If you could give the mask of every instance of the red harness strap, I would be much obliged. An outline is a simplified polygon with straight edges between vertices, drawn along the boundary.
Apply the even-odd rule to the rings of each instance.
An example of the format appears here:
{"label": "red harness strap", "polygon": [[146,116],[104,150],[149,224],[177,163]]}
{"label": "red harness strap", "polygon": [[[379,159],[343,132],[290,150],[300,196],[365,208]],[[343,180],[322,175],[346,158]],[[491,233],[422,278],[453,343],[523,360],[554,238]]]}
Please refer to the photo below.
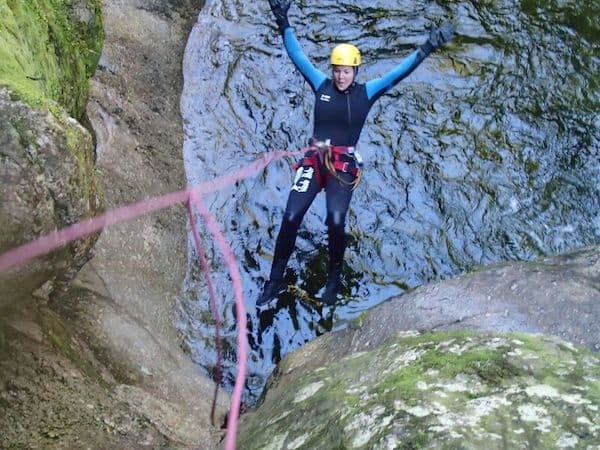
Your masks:
{"label": "red harness strap", "polygon": [[302,158],[302,159],[295,163],[293,167],[295,171],[301,167],[312,167],[314,171],[314,175],[316,180],[318,184],[321,188],[324,186],[323,181],[321,174],[322,160],[321,154],[319,148],[311,145]]}
{"label": "red harness strap", "polygon": [[332,165],[334,169],[346,173],[350,173],[354,176],[357,177],[360,170],[358,166],[350,161],[345,160],[342,157],[342,155],[352,158],[352,152],[354,151],[354,147],[340,146],[331,146],[330,149],[331,155]]}
{"label": "red harness strap", "polygon": [[[359,181],[360,169],[353,154],[355,147],[343,146],[333,146],[327,143],[321,143],[317,141],[311,143],[309,148],[301,159],[292,167],[297,170],[301,167],[313,167],[315,178],[319,186],[323,188],[328,176],[332,175],[337,177],[335,171],[352,174],[355,178],[353,184],[355,188]],[[323,168],[327,169],[324,174],[322,172]]]}

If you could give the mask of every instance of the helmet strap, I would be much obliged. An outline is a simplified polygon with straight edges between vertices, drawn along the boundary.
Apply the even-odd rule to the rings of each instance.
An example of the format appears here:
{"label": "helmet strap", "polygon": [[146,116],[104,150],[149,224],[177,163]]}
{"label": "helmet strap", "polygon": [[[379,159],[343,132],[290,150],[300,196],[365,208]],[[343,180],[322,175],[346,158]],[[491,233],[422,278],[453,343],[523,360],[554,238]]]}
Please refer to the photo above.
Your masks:
{"label": "helmet strap", "polygon": [[353,69],[353,77],[352,84],[353,86],[356,82],[356,80],[359,66],[354,66]]}

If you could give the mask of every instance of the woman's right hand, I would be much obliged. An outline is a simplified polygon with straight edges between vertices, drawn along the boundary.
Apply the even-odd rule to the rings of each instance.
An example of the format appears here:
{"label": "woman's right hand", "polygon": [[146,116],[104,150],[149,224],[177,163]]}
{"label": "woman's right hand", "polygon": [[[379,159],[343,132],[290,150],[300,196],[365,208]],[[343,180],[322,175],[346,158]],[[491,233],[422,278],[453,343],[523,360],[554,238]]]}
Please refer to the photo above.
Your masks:
{"label": "woman's right hand", "polygon": [[290,0],[269,0],[269,4],[278,26],[281,32],[286,28],[290,26],[287,15],[290,5]]}

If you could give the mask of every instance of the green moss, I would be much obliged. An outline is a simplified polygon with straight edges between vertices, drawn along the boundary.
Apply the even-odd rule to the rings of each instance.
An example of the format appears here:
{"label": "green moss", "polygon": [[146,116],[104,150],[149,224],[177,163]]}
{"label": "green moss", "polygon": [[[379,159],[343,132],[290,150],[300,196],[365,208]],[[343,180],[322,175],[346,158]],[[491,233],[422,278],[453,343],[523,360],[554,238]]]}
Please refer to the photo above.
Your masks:
{"label": "green moss", "polygon": [[[94,158],[92,138],[89,133],[66,114],[62,108],[57,107],[54,111],[54,119],[60,127],[60,132],[53,134],[60,148],[66,150],[75,157],[78,165],[78,170],[73,170],[70,186],[77,188],[76,199],[83,198],[91,211],[97,211],[99,205],[103,205],[103,196],[98,187],[94,169]],[[7,119],[18,140],[21,147],[27,150],[29,165],[40,174],[44,173],[46,169],[44,159],[39,150],[39,134],[31,122],[31,118],[17,113],[9,115]],[[22,193],[23,199],[33,204],[37,203],[32,197],[37,195],[34,190]]]}
{"label": "green moss", "polygon": [[34,1],[10,0],[0,0],[0,86],[6,86],[19,98],[31,106],[48,108],[53,111],[59,105],[68,111],[74,118],[81,118],[84,112],[89,88],[88,80],[95,71],[103,42],[101,8],[101,0],[85,0],[87,17],[76,18],[77,12],[71,1],[65,0],[40,0]]}
{"label": "green moss", "polygon": [[441,342],[453,339],[459,342],[468,342],[470,333],[462,331],[445,334],[426,334],[409,338],[402,338],[403,346],[419,346],[425,352],[419,359],[393,373],[375,388],[374,392],[378,394],[391,393],[395,396],[399,395],[409,403],[418,403],[419,399],[416,386],[418,381],[423,379],[424,374],[429,370],[436,370],[442,379],[452,379],[460,374],[475,375],[488,385],[499,386],[506,380],[524,373],[522,369],[514,366],[506,357],[506,348],[480,349],[466,350],[459,355],[449,352],[444,348],[438,348]]}
{"label": "green moss", "polygon": [[542,195],[540,199],[540,205],[543,211],[549,208],[553,202],[556,196],[557,191],[561,190],[563,181],[559,178],[554,178],[548,182],[544,188]]}
{"label": "green moss", "polygon": [[417,432],[411,434],[404,439],[402,441],[399,445],[398,450],[417,450],[426,447],[430,440],[427,434],[422,432]]}
{"label": "green moss", "polygon": [[87,376],[100,384],[102,386],[109,387],[100,374],[85,358],[82,354],[82,350],[77,347],[74,343],[72,335],[59,318],[49,311],[40,311],[39,321],[43,332],[53,347],[60,353],[67,358],[80,370]]}
{"label": "green moss", "polygon": [[395,397],[397,396],[407,401],[409,405],[417,404],[419,397],[415,397],[417,381],[421,380],[425,371],[421,364],[415,364],[401,369],[395,372],[377,386],[374,392],[378,394],[391,393]]}
{"label": "green moss", "polygon": [[530,160],[530,161],[525,162],[525,171],[526,171],[528,175],[535,175],[535,173],[539,170],[540,166],[539,162]]}
{"label": "green moss", "polygon": [[494,150],[488,147],[485,143],[480,141],[475,147],[475,151],[482,159],[494,162],[501,163],[503,160],[500,154]]}
{"label": "green moss", "polygon": [[590,43],[596,43],[600,42],[600,25],[596,19],[600,13],[600,4],[595,0],[583,0],[576,2],[564,2],[543,0],[521,0],[521,8],[523,12],[529,15],[546,21],[556,27],[563,24],[573,29]]}
{"label": "green moss", "polygon": [[[523,343],[523,350],[528,351],[534,354],[547,353],[546,358],[546,362],[554,368],[555,366],[561,359],[552,355],[552,352],[548,352],[548,347],[546,342],[540,339],[538,335],[533,334],[515,333],[510,335]],[[560,344],[559,348],[566,350],[571,351],[571,349]]]}
{"label": "green moss", "polygon": [[590,383],[589,396],[594,405],[600,405],[600,373],[598,373],[597,376],[598,377],[597,381],[591,382]]}
{"label": "green moss", "polygon": [[400,280],[395,280],[391,283],[395,286],[396,286],[404,291],[403,293],[405,294],[410,292],[414,289],[408,284]]}
{"label": "green moss", "polygon": [[64,124],[66,140],[66,147],[77,160],[79,169],[76,173],[78,177],[76,184],[82,188],[82,196],[88,203],[93,202],[96,198],[102,205],[102,193],[98,188],[94,174],[94,158],[93,153],[88,150],[93,147],[89,136],[82,128],[73,124]]}
{"label": "green moss", "polygon": [[365,321],[369,315],[369,311],[368,310],[361,313],[352,321],[348,325],[350,329],[357,330],[361,328],[365,322]]}
{"label": "green moss", "polygon": [[578,386],[585,385],[589,386],[589,396],[596,404],[600,404],[600,370],[597,370],[596,377],[598,381],[594,381],[586,380],[586,374],[589,374],[589,369],[584,366],[584,358],[588,354],[587,350],[581,349],[581,350],[566,346],[562,344],[556,344],[560,351],[572,354],[572,360],[565,360],[564,354],[549,348],[549,344],[538,339],[535,335],[515,334],[514,336],[524,343],[523,349],[533,354],[544,354],[544,368],[539,370],[537,377],[545,384],[552,386],[561,391],[569,392],[573,386]]}
{"label": "green moss", "polygon": [[24,148],[28,148],[31,146],[37,146],[36,138],[31,129],[29,125],[24,118],[20,116],[13,115],[9,118],[9,122],[17,134],[20,145]]}
{"label": "green moss", "polygon": [[[512,334],[502,335],[458,331],[447,333],[429,333],[413,336],[397,336],[374,351],[357,354],[332,363],[327,367],[295,378],[292,386],[274,390],[272,396],[249,422],[242,423],[240,444],[244,448],[264,448],[276,438],[285,446],[302,439],[301,448],[312,449],[349,448],[379,448],[396,441],[395,448],[408,449],[430,448],[433,444],[437,448],[481,448],[493,440],[495,448],[552,448],[567,432],[589,443],[594,439],[590,434],[590,427],[577,419],[586,416],[591,423],[597,423],[597,416],[585,405],[598,404],[600,384],[589,380],[597,377],[598,368],[597,358],[585,350],[535,335]],[[547,397],[528,393],[527,389],[540,384],[554,385],[559,395]],[[299,402],[294,401],[298,391],[316,383],[321,386],[311,397]],[[522,417],[528,410],[544,412],[540,421]],[[581,396],[581,405],[575,403],[562,395]],[[445,389],[448,383],[458,386]]]}

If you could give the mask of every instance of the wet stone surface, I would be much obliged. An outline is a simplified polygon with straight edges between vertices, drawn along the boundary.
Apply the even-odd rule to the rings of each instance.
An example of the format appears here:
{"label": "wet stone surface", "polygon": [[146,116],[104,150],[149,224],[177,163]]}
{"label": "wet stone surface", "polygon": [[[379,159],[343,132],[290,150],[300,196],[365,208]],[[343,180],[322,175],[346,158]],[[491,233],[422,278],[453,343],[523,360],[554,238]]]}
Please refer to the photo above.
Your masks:
{"label": "wet stone surface", "polygon": [[[427,26],[450,18],[456,24],[457,36],[450,46],[428,58],[418,69],[374,105],[358,145],[365,161],[364,181],[354,194],[347,221],[348,243],[341,302],[333,311],[310,302],[324,285],[327,253],[324,199],[319,197],[305,217],[285,279],[293,288],[268,311],[257,311],[254,304],[270,267],[276,237],[292,177],[292,160],[275,161],[262,173],[206,199],[240,262],[250,329],[247,336],[252,349],[245,402],[254,403],[275,363],[285,354],[324,332],[341,328],[374,305],[429,282],[453,277],[483,265],[504,261],[528,261],[597,243],[600,236],[599,174],[599,63],[600,28],[590,18],[599,16],[598,2],[588,0],[581,2],[422,2],[398,3],[385,0],[368,7],[356,0],[345,2],[293,3],[289,18],[306,53],[321,70],[328,71],[328,53],[336,42],[351,41],[361,49],[364,61],[358,76],[360,82],[382,75],[427,38]],[[188,41],[184,71],[185,80],[182,104],[186,135],[184,147],[188,182],[197,183],[233,171],[270,150],[303,148],[310,136],[313,95],[286,55],[265,1],[249,5],[236,0],[227,2],[207,2]],[[195,362],[211,371],[215,361],[214,332],[203,278],[191,253],[186,287],[180,297],[179,320],[186,344]],[[232,383],[235,364],[235,322],[232,291],[227,269],[214,248],[208,248],[224,317],[225,385]]]}
{"label": "wet stone surface", "polygon": [[361,449],[429,448],[535,448],[595,448],[600,442],[600,390],[600,360],[589,352],[558,340],[533,335],[517,334],[510,335],[472,334],[463,332],[431,333],[404,332],[375,349],[350,355],[307,372],[292,370],[284,363],[281,382],[270,389],[260,408],[242,418],[238,443],[242,448],[305,449],[356,448]]}

